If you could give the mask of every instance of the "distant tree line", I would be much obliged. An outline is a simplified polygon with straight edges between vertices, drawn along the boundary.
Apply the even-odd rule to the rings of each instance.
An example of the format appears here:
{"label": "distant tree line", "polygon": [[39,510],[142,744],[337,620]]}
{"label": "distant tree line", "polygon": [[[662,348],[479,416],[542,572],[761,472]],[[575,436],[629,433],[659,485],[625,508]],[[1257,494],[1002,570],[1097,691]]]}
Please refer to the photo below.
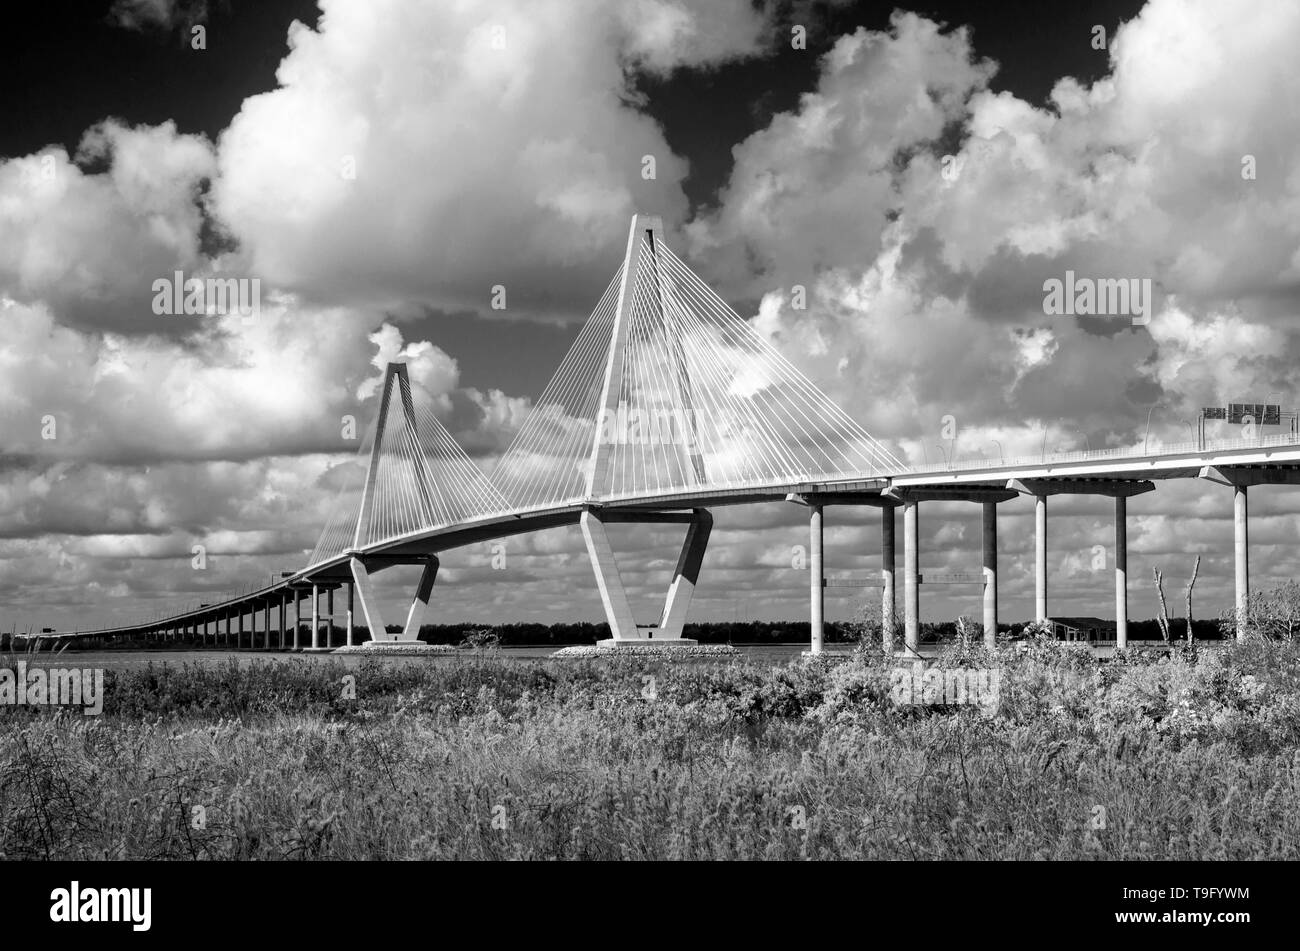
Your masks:
{"label": "distant tree line", "polygon": [[[611,637],[607,623],[563,622],[553,624],[519,623],[492,625],[465,622],[457,624],[426,624],[421,627],[420,639],[428,643],[458,645],[472,641],[475,637],[492,638],[501,646],[558,646],[593,643]],[[810,624],[806,621],[726,621],[722,622],[693,622],[685,625],[683,636],[708,644],[761,644],[804,643],[810,641]],[[824,641],[829,644],[849,644],[865,638],[873,643],[879,636],[879,627],[866,632],[856,621],[828,622],[824,625]],[[956,621],[920,624],[921,643],[938,643],[957,639]],[[1129,638],[1135,640],[1161,640],[1158,620],[1151,619],[1129,622]],[[1194,620],[1193,627],[1197,639],[1214,640],[1222,637],[1220,624],[1216,619]],[[1000,631],[1013,637],[1020,637],[1026,623],[1000,624]],[[1175,631],[1186,629],[1179,618]],[[394,625],[388,629],[398,633],[402,627]]]}

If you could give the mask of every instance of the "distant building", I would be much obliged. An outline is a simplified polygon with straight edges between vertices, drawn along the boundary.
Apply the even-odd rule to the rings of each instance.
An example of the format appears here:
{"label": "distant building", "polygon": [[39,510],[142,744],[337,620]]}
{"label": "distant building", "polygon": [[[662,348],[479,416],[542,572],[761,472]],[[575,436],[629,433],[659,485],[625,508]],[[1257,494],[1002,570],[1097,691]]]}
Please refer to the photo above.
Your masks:
{"label": "distant building", "polygon": [[1116,640],[1117,632],[1115,621],[1092,617],[1055,617],[1047,619],[1056,638],[1068,641],[1081,641]]}

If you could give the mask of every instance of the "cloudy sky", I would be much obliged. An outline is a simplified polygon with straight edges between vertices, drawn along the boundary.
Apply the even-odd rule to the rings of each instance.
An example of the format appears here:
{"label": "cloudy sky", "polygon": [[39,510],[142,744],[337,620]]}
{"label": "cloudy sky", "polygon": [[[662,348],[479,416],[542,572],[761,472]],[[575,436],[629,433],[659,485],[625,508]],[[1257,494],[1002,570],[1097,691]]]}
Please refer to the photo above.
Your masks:
{"label": "cloudy sky", "polygon": [[[330,511],[331,471],[354,452],[340,420],[371,418],[384,362],[402,357],[457,439],[490,472],[620,263],[630,214],[662,214],[670,246],[818,385],[899,456],[916,461],[1134,444],[1183,440],[1202,406],[1249,399],[1296,405],[1300,289],[1299,6],[1290,0],[1132,0],[1083,5],[929,3],[915,9],[809,0],[319,0],[109,0],[40,5],[40,17],[0,37],[0,627],[98,625],[229,590],[302,565]],[[580,535],[575,528],[509,540],[502,571],[486,546],[447,553],[436,594],[439,621],[601,618]],[[1198,614],[1216,614],[1230,599],[1231,490],[1177,482],[1130,502],[1131,615],[1153,615],[1152,565],[1178,589],[1201,553]],[[806,542],[801,509],[775,505],[719,510],[696,618],[806,618],[806,574],[791,567],[791,547]],[[1052,613],[1113,615],[1111,560],[1096,568],[1092,547],[1112,544],[1109,500],[1056,497],[1050,505]],[[1151,279],[1157,294],[1150,322],[1044,314],[1043,281],[1065,274]],[[1280,487],[1252,493],[1252,582],[1267,587],[1297,574],[1299,496]],[[156,315],[152,283],[175,273],[260,279],[259,317]],[[978,506],[922,505],[922,570],[978,568]],[[1001,507],[1003,620],[1032,612],[1032,503],[1016,500]],[[876,512],[835,508],[828,519],[828,574],[862,577],[879,567]],[[677,553],[675,536],[642,530],[617,537],[643,610],[650,611]],[[927,596],[926,621],[979,613],[975,588]],[[855,596],[843,588],[827,615],[851,615]],[[493,285],[509,289],[505,311],[490,307]],[[205,569],[192,568],[192,545],[207,548]],[[793,286],[807,288],[807,308],[794,307]]]}

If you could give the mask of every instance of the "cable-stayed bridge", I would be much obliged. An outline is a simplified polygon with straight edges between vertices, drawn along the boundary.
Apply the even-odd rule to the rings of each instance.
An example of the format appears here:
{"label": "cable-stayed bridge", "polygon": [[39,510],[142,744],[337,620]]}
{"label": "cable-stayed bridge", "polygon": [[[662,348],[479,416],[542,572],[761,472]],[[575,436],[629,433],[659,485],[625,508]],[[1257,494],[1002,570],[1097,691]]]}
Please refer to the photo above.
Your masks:
{"label": "cable-stayed bridge", "polygon": [[[164,617],[88,632],[32,635],[44,639],[195,635],[244,645],[244,620],[250,618],[248,646],[255,647],[258,615],[262,615],[262,648],[323,649],[337,617],[351,643],[356,621],[378,642],[414,642],[434,591],[441,552],[467,545],[569,525],[580,525],[612,635],[607,644],[678,644],[705,560],[714,506],[767,502],[796,503],[807,508],[810,530],[808,556],[812,650],[821,651],[825,578],[822,539],[824,509],[836,505],[868,505],[880,509],[884,630],[893,631],[896,596],[895,509],[903,509],[903,630],[906,650],[917,651],[920,621],[919,511],[922,501],[968,501],[982,504],[981,572],[985,637],[991,645],[998,623],[997,505],[1026,494],[1035,500],[1036,617],[1047,618],[1047,499],[1056,494],[1109,495],[1115,503],[1114,569],[1118,647],[1127,641],[1126,499],[1173,477],[1206,479],[1233,487],[1237,610],[1244,615],[1249,593],[1247,487],[1300,482],[1300,437],[1295,434],[1168,446],[1047,455],[1032,459],[965,460],[921,467],[905,465],[814,385],[703,282],[663,243],[660,219],[640,214],[632,220],[624,260],[509,448],[488,473],[475,465],[438,420],[432,400],[411,383],[404,364],[388,365],[376,414],[306,566],[267,585]],[[683,524],[685,538],[659,618],[642,624],[634,617],[606,528],[610,523]],[[394,565],[417,565],[422,571],[400,634],[387,632],[372,575]],[[310,601],[310,638],[300,643],[304,598]],[[347,587],[346,613],[335,616],[334,593]]]}

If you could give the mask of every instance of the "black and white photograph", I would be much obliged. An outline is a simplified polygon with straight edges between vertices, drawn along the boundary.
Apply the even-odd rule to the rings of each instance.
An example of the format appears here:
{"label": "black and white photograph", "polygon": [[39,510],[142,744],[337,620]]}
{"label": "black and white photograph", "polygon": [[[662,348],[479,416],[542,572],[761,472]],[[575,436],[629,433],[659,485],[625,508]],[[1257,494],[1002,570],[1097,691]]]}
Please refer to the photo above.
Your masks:
{"label": "black and white photograph", "polygon": [[0,879],[11,927],[77,939],[220,936],[255,919],[193,898],[237,885],[326,941],[333,914],[367,907],[394,929],[507,908],[689,904],[700,920],[771,915],[818,930],[902,908],[934,938],[977,933],[1239,940],[1284,920],[1266,906],[1300,847],[1300,1],[1267,0],[52,0],[7,7],[0,31]]}

